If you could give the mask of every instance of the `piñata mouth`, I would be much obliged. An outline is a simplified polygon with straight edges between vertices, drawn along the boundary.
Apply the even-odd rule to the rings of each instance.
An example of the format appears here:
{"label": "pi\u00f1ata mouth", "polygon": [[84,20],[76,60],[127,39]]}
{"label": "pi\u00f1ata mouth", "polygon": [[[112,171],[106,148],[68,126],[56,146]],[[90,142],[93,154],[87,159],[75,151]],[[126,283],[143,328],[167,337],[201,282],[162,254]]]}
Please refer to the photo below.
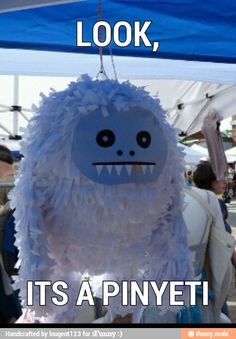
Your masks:
{"label": "pi\u00f1ata mouth", "polygon": [[153,170],[157,163],[153,162],[142,162],[138,161],[136,162],[132,162],[128,161],[126,162],[122,161],[124,162],[95,162],[91,164],[96,167],[97,173],[99,176],[103,170],[106,169],[107,173],[110,175],[115,173],[119,176],[121,174],[122,170],[125,170],[129,176],[133,173],[140,174],[144,175],[149,174],[149,175],[153,173]]}

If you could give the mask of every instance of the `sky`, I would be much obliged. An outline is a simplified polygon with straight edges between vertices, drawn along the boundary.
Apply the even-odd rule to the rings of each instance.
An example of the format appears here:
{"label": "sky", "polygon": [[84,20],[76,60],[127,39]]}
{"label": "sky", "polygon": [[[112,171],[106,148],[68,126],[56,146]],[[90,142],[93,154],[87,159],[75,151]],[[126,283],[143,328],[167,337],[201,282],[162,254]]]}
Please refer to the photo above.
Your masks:
{"label": "sky", "polygon": [[[46,95],[50,92],[50,88],[53,88],[55,90],[61,90],[65,89],[70,82],[76,79],[71,77],[63,77],[23,76],[19,76],[19,104],[24,108],[31,109],[33,104],[37,106],[40,101],[40,93],[44,93]],[[14,90],[14,76],[0,75],[0,105],[4,105],[9,106],[13,105],[14,101],[13,88]],[[0,124],[5,126],[12,131],[13,127],[13,113],[9,111],[7,112],[0,112]],[[27,122],[24,118],[20,116],[19,119],[19,130],[18,134],[23,134],[23,129],[27,126]],[[221,126],[221,130],[231,129],[231,117],[222,121]],[[30,118],[32,114],[24,111],[24,109],[22,109],[25,114]],[[6,134],[1,128],[0,130],[0,135]],[[0,106],[0,111],[4,109]]]}

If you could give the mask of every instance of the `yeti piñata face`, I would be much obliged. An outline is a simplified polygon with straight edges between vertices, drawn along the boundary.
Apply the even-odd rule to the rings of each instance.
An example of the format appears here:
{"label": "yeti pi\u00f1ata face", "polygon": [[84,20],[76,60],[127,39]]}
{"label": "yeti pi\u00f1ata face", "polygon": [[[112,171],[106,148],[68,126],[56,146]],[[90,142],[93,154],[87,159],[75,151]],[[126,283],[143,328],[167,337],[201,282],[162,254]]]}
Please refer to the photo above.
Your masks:
{"label": "yeti pi\u00f1ata face", "polygon": [[161,173],[167,157],[167,142],[161,127],[154,115],[150,112],[142,108],[136,107],[131,108],[125,111],[118,111],[111,105],[108,109],[108,115],[104,116],[101,111],[98,109],[82,117],[75,129],[74,134],[72,148],[72,156],[76,165],[82,173],[92,181],[104,184],[141,183],[151,182],[157,179]]}

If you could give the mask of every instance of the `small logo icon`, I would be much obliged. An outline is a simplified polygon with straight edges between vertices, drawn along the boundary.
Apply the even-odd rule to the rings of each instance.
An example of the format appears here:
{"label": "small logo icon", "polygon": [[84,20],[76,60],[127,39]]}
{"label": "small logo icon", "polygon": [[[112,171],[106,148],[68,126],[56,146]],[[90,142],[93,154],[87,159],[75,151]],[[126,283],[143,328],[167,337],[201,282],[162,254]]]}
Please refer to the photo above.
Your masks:
{"label": "small logo icon", "polygon": [[188,336],[192,338],[193,336],[194,338],[195,332],[191,330],[192,331],[188,331]]}

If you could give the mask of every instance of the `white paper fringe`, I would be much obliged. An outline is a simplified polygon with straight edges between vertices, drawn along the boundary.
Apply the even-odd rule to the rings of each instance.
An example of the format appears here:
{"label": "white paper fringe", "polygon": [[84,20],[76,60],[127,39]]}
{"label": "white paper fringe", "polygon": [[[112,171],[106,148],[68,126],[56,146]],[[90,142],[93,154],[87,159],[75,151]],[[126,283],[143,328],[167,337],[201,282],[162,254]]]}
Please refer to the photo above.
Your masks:
{"label": "white paper fringe", "polygon": [[[115,81],[92,81],[86,74],[81,80],[71,83],[67,89],[61,92],[53,92],[47,97],[43,96],[41,104],[30,123],[23,142],[21,151],[24,156],[19,171],[15,187],[11,193],[11,204],[15,211],[17,235],[16,245],[19,249],[21,262],[19,278],[15,286],[20,289],[24,303],[26,299],[26,280],[65,280],[75,294],[71,299],[76,298],[82,276],[75,276],[75,272],[82,274],[86,273],[90,275],[93,282],[93,276],[107,274],[113,281],[132,280],[142,281],[145,270],[145,279],[155,280],[159,283],[165,280],[184,280],[192,278],[186,238],[186,228],[181,215],[183,200],[183,155],[177,147],[175,132],[165,121],[165,112],[161,109],[158,99],[154,99],[142,88],[138,88],[127,82],[121,84]],[[162,127],[168,142],[168,158],[162,173],[156,182],[145,184],[127,184],[108,186],[94,183],[82,175],[73,163],[71,156],[71,147],[73,130],[82,115],[88,114],[98,107],[104,112],[111,102],[120,111],[136,106],[153,112]],[[52,306],[41,307],[36,305],[32,308],[38,316],[44,316],[44,321],[61,322],[70,322],[80,309],[70,305],[64,307]],[[137,310],[141,305],[124,307],[120,305],[120,296],[113,299],[108,308],[114,314],[124,315]],[[93,289],[97,296],[101,296],[101,284],[94,284]],[[170,308],[166,299],[163,309]]]}

